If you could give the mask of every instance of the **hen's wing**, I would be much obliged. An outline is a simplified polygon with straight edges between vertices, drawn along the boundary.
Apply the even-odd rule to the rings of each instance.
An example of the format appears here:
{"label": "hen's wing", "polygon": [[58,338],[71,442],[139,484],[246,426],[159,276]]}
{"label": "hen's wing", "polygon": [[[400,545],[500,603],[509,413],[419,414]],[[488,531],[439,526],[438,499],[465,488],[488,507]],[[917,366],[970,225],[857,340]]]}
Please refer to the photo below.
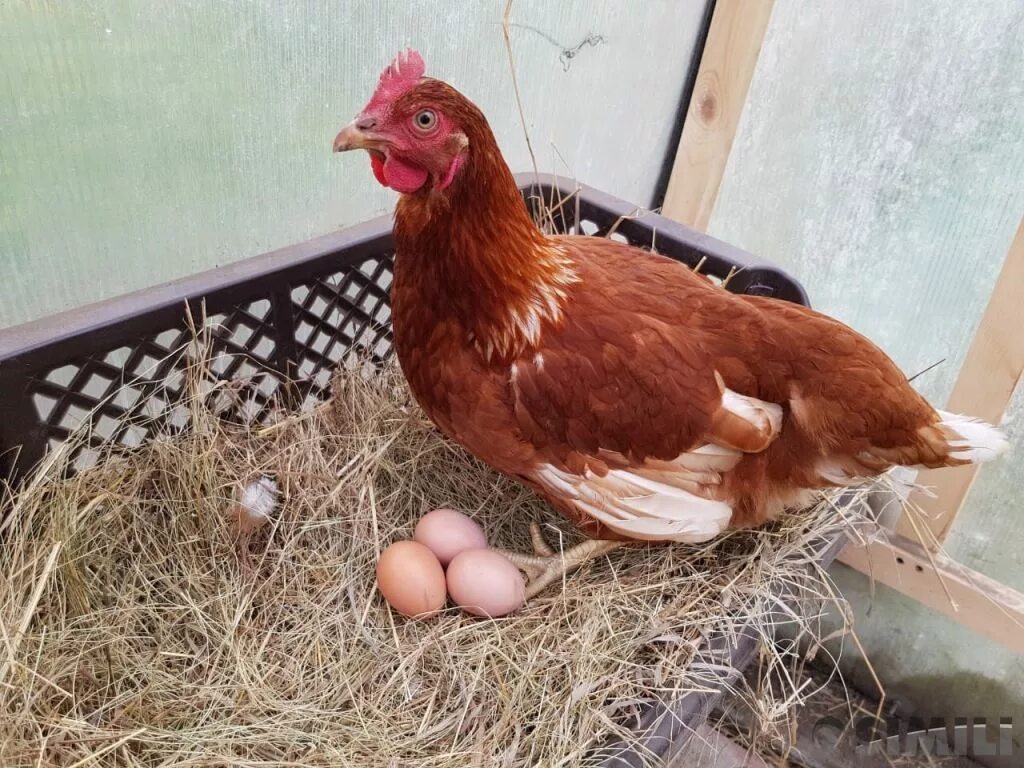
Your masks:
{"label": "hen's wing", "polygon": [[581,278],[566,304],[560,327],[545,330],[539,349],[515,361],[509,378],[516,425],[541,460],[527,478],[580,515],[588,515],[623,537],[653,540],[704,541],[731,525],[758,525],[811,489],[846,484],[896,465],[945,466],[991,457],[1005,442],[995,429],[961,417],[938,413],[916,393],[893,362],[866,338],[831,318],[786,302],[735,296],[707,283],[676,262],[598,238],[573,238],[560,241],[573,255]]}
{"label": "hen's wing", "polygon": [[[615,247],[601,259],[587,253],[578,259],[581,282],[568,304],[560,327],[545,331],[539,350],[517,360],[512,367],[511,384],[516,421],[523,435],[545,460],[530,472],[530,480],[623,537],[653,540],[704,541],[723,531],[732,517],[731,501],[724,492],[723,479],[745,455],[763,452],[780,434],[785,413],[778,403],[729,388],[718,367],[747,367],[715,342],[722,332],[723,314],[713,303],[726,293],[712,288],[676,263],[644,256],[655,268],[644,276],[638,263],[623,263]],[[758,310],[744,308],[731,318],[740,333],[762,337],[768,329]],[[660,269],[671,269],[668,292]],[[716,317],[717,331],[708,326],[708,318]],[[594,246],[608,241],[589,240]]]}

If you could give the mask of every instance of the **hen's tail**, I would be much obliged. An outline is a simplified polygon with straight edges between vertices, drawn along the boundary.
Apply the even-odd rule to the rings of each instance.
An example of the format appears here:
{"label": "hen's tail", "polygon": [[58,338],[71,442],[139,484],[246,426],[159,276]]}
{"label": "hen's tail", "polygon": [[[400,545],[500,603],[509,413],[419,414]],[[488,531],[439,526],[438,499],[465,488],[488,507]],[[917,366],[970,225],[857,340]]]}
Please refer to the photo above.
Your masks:
{"label": "hen's tail", "polygon": [[981,463],[993,460],[1008,449],[1009,443],[1003,431],[998,428],[979,419],[967,416],[939,410],[938,412],[942,419],[939,426],[946,439],[948,450],[949,465],[953,466],[968,463]]}

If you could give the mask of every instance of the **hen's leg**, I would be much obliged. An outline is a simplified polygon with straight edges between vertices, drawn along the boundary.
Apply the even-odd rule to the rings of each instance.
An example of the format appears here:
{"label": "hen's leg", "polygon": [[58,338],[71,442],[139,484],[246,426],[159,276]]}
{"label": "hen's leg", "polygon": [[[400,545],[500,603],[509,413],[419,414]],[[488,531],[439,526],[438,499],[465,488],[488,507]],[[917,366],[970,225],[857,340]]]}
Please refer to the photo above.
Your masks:
{"label": "hen's leg", "polygon": [[624,541],[590,540],[581,543],[563,552],[554,552],[543,538],[539,525],[535,521],[529,526],[535,554],[531,556],[503,550],[498,550],[529,577],[525,593],[526,599],[532,598],[556,580],[561,578],[590,560],[608,553],[624,545]]}

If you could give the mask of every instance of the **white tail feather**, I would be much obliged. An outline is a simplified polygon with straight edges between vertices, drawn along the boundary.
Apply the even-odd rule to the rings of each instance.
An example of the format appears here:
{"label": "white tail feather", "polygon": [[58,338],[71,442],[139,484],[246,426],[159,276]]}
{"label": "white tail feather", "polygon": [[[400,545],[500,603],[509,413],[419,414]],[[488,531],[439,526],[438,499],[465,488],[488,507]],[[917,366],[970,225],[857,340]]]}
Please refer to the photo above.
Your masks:
{"label": "white tail feather", "polygon": [[1010,446],[1004,433],[998,428],[979,419],[939,410],[938,412],[942,418],[942,425],[963,438],[958,440],[952,439],[948,441],[954,458],[975,463],[980,463],[994,460]]}

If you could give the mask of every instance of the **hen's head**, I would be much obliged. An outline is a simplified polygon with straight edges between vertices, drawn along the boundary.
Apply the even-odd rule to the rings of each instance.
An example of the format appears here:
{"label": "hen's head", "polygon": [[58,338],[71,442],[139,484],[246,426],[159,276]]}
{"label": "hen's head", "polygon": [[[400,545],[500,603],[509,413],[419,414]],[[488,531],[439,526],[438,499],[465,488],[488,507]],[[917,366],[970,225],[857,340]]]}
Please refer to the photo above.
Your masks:
{"label": "hen's head", "polygon": [[373,172],[380,183],[406,195],[428,190],[443,191],[453,182],[466,160],[473,127],[487,124],[478,109],[455,89],[440,81],[424,77],[425,65],[419,52],[408,50],[399,54],[383,72],[373,95],[366,107],[334,138],[334,152],[364,149],[370,154]]}

